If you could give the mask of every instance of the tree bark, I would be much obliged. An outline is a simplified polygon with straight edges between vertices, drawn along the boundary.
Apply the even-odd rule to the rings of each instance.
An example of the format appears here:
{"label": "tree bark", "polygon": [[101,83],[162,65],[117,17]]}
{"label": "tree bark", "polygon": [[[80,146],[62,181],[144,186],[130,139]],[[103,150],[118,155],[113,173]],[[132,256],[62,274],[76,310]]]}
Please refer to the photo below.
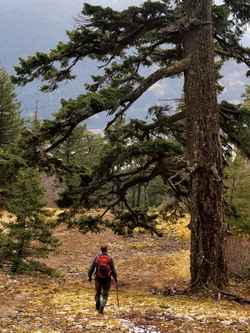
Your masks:
{"label": "tree bark", "polygon": [[188,153],[191,173],[191,180],[190,191],[192,208],[191,213],[191,281],[190,288],[196,290],[203,287],[222,288],[228,284],[225,260],[225,235],[226,227],[224,218],[222,169],[221,144],[219,134],[219,113],[217,100],[215,67],[214,62],[214,44],[213,40],[211,10],[212,0],[184,0],[184,9],[191,23],[189,30],[184,33],[183,40],[184,53],[186,57],[191,57],[191,64],[185,72],[185,80],[184,87],[186,110],[186,120]]}
{"label": "tree bark", "polygon": [[137,200],[136,207],[140,207],[141,205],[141,184],[138,184],[137,191],[138,191],[137,194]]}

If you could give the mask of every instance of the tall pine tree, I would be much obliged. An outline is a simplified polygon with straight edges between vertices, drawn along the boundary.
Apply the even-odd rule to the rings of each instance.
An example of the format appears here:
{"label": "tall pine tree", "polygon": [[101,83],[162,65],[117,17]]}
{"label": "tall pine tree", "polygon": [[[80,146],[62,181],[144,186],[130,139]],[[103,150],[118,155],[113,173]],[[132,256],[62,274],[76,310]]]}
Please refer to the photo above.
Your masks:
{"label": "tall pine tree", "polygon": [[4,68],[0,67],[0,169],[1,173],[0,184],[0,207],[3,207],[7,191],[7,186],[10,182],[15,181],[16,174],[18,169],[23,163],[23,161],[20,155],[20,150],[16,146],[17,141],[21,137],[21,133],[24,127],[24,121],[21,117],[20,103],[17,99],[14,89],[14,86],[9,76]]}
{"label": "tall pine tree", "polygon": [[[104,111],[114,116],[108,127],[122,116],[146,91],[156,83],[168,77],[184,76],[184,109],[175,114],[168,113],[168,109],[163,106],[154,109],[152,124],[132,119],[117,138],[113,151],[109,150],[93,174],[93,181],[80,190],[78,203],[86,207],[90,207],[90,203],[105,202],[107,211],[123,201],[128,212],[126,216],[121,216],[122,224],[129,229],[141,226],[154,230],[151,219],[140,212],[133,211],[126,200],[127,190],[137,184],[141,184],[161,175],[165,182],[171,182],[179,197],[185,197],[185,193],[178,193],[178,185],[189,179],[189,206],[191,214],[191,289],[196,290],[203,287],[214,288],[221,288],[228,284],[225,260],[225,248],[226,226],[224,216],[223,197],[222,156],[220,134],[220,125],[227,134],[223,145],[227,145],[229,139],[239,147],[246,138],[244,125],[240,124],[242,136],[238,137],[231,122],[227,122],[227,115],[235,116],[230,105],[217,102],[217,78],[214,60],[215,56],[223,60],[234,59],[250,66],[250,50],[241,46],[240,41],[244,31],[244,26],[249,20],[250,1],[224,0],[222,5],[216,6],[212,0],[194,0],[172,1],[164,0],[160,1],[147,1],[139,7],[133,6],[120,12],[107,8],[85,4],[82,12],[84,17],[76,29],[68,33],[69,40],[66,44],[61,42],[49,54],[39,53],[25,60],[20,58],[21,67],[16,67],[17,76],[13,82],[23,85],[38,77],[48,82],[41,89],[46,92],[55,89],[62,80],[75,78],[71,72],[72,67],[86,57],[103,62],[104,74],[93,77],[93,84],[86,85],[87,92],[74,100],[64,101],[61,110],[50,123],[46,122],[38,135],[27,140],[37,147],[44,142],[48,142],[44,155],[61,143],[62,138],[58,139],[58,133],[64,133],[64,140],[68,137],[76,125],[90,117]],[[145,162],[129,173],[124,167],[139,158]],[[134,141],[125,148],[117,143],[126,138]],[[149,73],[145,69],[149,67],[153,70]],[[185,135],[181,135],[181,129],[185,130]],[[101,215],[95,222],[100,222]]]}

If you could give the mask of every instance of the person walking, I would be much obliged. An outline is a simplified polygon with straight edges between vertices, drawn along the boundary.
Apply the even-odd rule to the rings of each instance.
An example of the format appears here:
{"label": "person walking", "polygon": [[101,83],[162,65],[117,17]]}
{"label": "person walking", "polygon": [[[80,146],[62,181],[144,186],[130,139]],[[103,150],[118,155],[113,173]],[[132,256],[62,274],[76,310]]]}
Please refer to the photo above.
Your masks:
{"label": "person walking", "polygon": [[[92,275],[94,272],[95,278],[95,288],[96,292],[95,296],[96,308],[100,314],[104,314],[103,313],[104,308],[107,303],[111,282],[111,275],[117,283],[118,279],[113,259],[108,255],[108,245],[101,245],[101,254],[95,257],[88,271],[88,276],[90,283],[92,280]],[[102,294],[102,300],[100,299]]]}

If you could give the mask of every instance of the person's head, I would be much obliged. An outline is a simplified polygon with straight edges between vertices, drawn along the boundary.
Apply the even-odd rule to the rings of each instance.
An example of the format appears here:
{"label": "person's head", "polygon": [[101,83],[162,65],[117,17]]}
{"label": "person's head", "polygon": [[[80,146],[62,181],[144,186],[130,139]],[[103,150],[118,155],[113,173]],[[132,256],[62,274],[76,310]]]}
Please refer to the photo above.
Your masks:
{"label": "person's head", "polygon": [[107,253],[108,249],[108,245],[102,245],[101,248],[102,253]]}

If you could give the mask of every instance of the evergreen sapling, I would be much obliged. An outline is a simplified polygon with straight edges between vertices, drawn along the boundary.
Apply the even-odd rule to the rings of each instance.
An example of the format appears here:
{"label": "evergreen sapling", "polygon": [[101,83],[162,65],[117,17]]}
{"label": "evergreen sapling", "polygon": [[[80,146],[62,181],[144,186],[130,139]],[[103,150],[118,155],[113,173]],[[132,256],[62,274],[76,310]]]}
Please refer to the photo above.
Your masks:
{"label": "evergreen sapling", "polygon": [[55,251],[60,241],[53,235],[53,231],[55,224],[49,219],[54,213],[45,208],[45,203],[43,199],[43,190],[40,185],[40,181],[38,172],[31,168],[23,168],[19,170],[17,183],[11,186],[9,197],[6,202],[6,209],[10,214],[8,222],[2,222],[0,232],[0,265],[5,268],[8,267],[9,272],[15,274],[21,274],[36,271],[40,271],[52,275],[58,274],[56,271],[37,261],[38,258],[47,258],[50,253]]}

